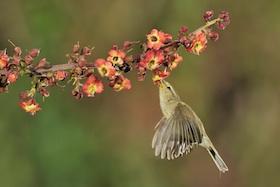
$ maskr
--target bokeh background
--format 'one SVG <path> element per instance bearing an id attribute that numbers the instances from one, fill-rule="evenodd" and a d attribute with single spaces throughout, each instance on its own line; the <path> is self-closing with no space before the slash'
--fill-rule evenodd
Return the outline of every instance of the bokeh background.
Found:
<path id="1" fill-rule="evenodd" d="M 216 43 L 210 43 L 207 51 L 200 56 L 193 56 L 182 51 L 184 61 L 168 80 L 172 83 L 184 101 L 191 105 L 204 122 L 209 135 L 231 170 L 224 175 L 220 174 L 206 151 L 200 148 L 193 151 L 189 156 L 172 161 L 161 160 L 155 157 L 151 145 L 154 126 L 161 117 L 158 98 L 158 91 L 149 78 L 143 82 L 137 82 L 135 72 L 129 74 L 133 84 L 132 91 L 116 93 L 107 88 L 105 93 L 93 99 L 84 99 L 78 102 L 70 95 L 70 89 L 52 88 L 51 95 L 43 105 L 43 110 L 33 118 L 17 107 L 18 93 L 29 86 L 28 80 L 22 80 L 10 88 L 10 93 L 0 95 L 1 110 L 0 115 L 0 187 L 157 187 L 184 186 L 188 187 L 221 186 L 258 187 L 279 185 L 280 149 L 278 144 L 280 128 L 280 81 L 279 72 L 280 68 L 278 47 L 280 43 L 279 1 L 231 1 L 149 0 L 41 0 L 0 0 L 0 45 L 2 49 L 12 46 L 6 41 L 10 39 L 23 48 L 28 49 L 36 47 L 41 48 L 41 55 L 47 57 L 53 63 L 65 63 L 65 54 L 70 51 L 73 43 L 79 41 L 84 45 L 95 46 L 95 57 L 105 57 L 112 44 L 120 44 L 125 40 L 144 40 L 146 34 L 153 28 L 158 28 L 175 35 L 181 25 L 187 25 L 192 31 L 203 23 L 201 16 L 205 10 L 212 9 L 216 11 L 226 10 L 230 11 L 232 23 L 225 32 L 221 32 L 221 39 Z"/>

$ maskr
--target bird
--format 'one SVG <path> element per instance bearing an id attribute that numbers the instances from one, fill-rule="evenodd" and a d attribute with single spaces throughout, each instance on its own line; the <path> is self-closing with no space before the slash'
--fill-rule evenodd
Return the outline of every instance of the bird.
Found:
<path id="1" fill-rule="evenodd" d="M 169 82 L 161 80 L 159 84 L 159 90 L 160 106 L 163 116 L 160 120 L 155 127 L 155 131 L 152 142 L 152 148 L 155 149 L 155 156 L 160 156 L 161 159 L 165 159 L 172 160 L 180 156 L 187 155 L 196 147 L 200 146 L 206 149 L 210 155 L 217 167 L 220 172 L 224 173 L 229 170 L 227 166 L 212 143 L 205 130 L 202 122 L 200 119 L 192 109 L 191 107 L 181 100 L 179 96 Z"/>

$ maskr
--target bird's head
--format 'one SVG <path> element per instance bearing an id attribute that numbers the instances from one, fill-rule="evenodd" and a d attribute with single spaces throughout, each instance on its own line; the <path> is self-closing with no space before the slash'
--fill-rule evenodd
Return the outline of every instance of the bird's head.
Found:
<path id="1" fill-rule="evenodd" d="M 169 82 L 168 82 L 164 80 L 162 80 L 159 86 L 160 97 L 161 101 L 165 102 L 169 103 L 167 102 L 172 102 L 180 100 L 179 96 L 176 93 L 174 89 Z"/>

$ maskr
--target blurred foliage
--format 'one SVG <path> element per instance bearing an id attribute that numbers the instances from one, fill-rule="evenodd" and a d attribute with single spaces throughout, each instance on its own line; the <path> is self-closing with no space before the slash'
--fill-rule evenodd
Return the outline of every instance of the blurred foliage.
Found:
<path id="1" fill-rule="evenodd" d="M 0 119 L 0 187 L 50 187 L 131 186 L 135 187 L 200 186 L 244 186 L 248 187 L 277 186 L 278 182 L 280 148 L 275 144 L 280 129 L 279 122 L 280 100 L 279 57 L 278 50 L 280 26 L 277 22 L 279 17 L 278 10 L 280 1 L 190 1 L 176 0 L 172 1 L 124 0 L 50 0 L 46 1 L 28 0 L 10 0 L 0 2 L 0 48 L 9 47 L 8 38 L 25 49 L 36 47 L 42 48 L 42 56 L 47 56 L 52 63 L 61 63 L 65 61 L 65 55 L 70 49 L 72 44 L 78 41 L 85 45 L 92 45 L 96 47 L 96 57 L 105 56 L 113 43 L 119 44 L 125 40 L 143 40 L 146 33 L 155 27 L 174 34 L 181 25 L 188 25 L 191 30 L 203 24 L 201 17 L 204 10 L 212 9 L 217 12 L 224 9 L 230 11 L 232 22 L 228 29 L 221 34 L 221 39 L 216 43 L 211 43 L 205 53 L 198 57 L 184 54 L 185 61 L 169 79 L 183 99 L 191 105 L 204 122 L 210 136 L 229 167 L 231 172 L 220 176 L 209 155 L 202 149 L 195 150 L 187 157 L 172 161 L 162 161 L 155 157 L 150 145 L 154 126 L 161 117 L 159 107 L 157 90 L 149 79 L 144 82 L 137 82 L 133 74 L 128 75 L 133 79 L 133 89 L 128 92 L 115 93 L 108 88 L 105 93 L 93 99 L 85 99 L 78 102 L 71 97 L 68 89 L 53 88 L 49 99 L 43 105 L 43 111 L 33 118 L 17 108 L 17 93 L 28 86 L 28 82 L 23 80 L 11 88 L 9 94 L 0 95 L 1 110 Z"/>

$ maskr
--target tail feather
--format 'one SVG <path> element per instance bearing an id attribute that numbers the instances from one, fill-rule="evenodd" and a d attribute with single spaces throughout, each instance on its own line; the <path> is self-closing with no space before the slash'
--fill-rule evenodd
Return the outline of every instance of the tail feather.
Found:
<path id="1" fill-rule="evenodd" d="M 213 145 L 208 137 L 207 138 L 207 139 L 204 146 L 207 150 L 214 162 L 219 170 L 220 171 L 223 173 L 226 173 L 224 172 L 228 171 L 228 167 L 227 166 L 221 157 L 218 153 L 218 152 Z"/>

